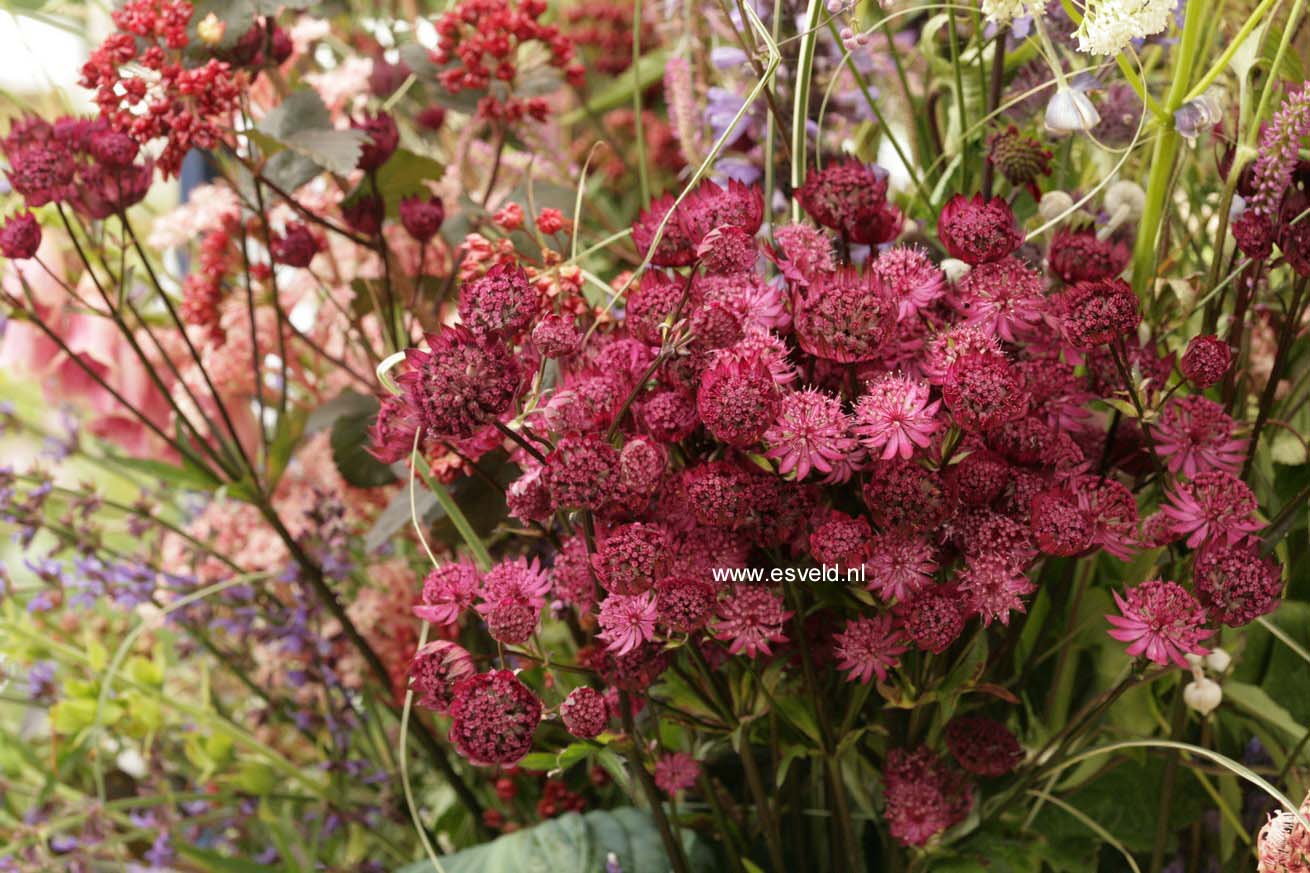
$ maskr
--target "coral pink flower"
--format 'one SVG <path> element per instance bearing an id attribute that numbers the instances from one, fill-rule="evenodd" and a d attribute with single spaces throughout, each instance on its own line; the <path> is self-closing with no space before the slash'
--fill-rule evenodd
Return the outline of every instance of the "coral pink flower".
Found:
<path id="1" fill-rule="evenodd" d="M 637 595 L 627 595 L 611 594 L 602 602 L 598 617 L 602 632 L 598 634 L 599 638 L 607 641 L 609 650 L 621 655 L 630 652 L 654 636 L 657 614 L 654 592 L 647 591 Z"/>
<path id="2" fill-rule="evenodd" d="M 849 679 L 867 684 L 875 674 L 879 681 L 885 681 L 888 670 L 899 666 L 899 658 L 908 648 L 904 634 L 895 625 L 894 618 L 889 614 L 885 613 L 874 617 L 859 617 L 848 622 L 844 630 L 835 636 L 835 650 L 839 668 L 849 672 Z"/>
<path id="3" fill-rule="evenodd" d="M 813 469 L 828 475 L 856 449 L 856 440 L 848 434 L 851 422 L 837 398 L 815 389 L 805 389 L 784 395 L 777 418 L 764 434 L 764 441 L 768 448 L 765 456 L 779 461 L 779 471 L 783 476 L 794 472 L 798 480 L 804 480 Z"/>
<path id="4" fill-rule="evenodd" d="M 856 403 L 854 415 L 856 423 L 854 430 L 863 444 L 874 452 L 880 451 L 883 461 L 898 456 L 908 460 L 917 448 L 928 448 L 933 434 L 941 427 L 936 417 L 941 401 L 929 401 L 930 391 L 927 385 L 904 377 L 889 374 L 867 386 L 867 390 Z"/>
<path id="5" fill-rule="evenodd" d="M 754 657 L 771 654 L 771 644 L 787 642 L 783 626 L 792 613 L 784 609 L 782 597 L 765 587 L 738 584 L 732 586 L 722 597 L 718 605 L 716 620 L 713 625 L 713 632 L 716 637 L 729 643 L 729 653 Z"/>
<path id="6" fill-rule="evenodd" d="M 1256 498 L 1247 484 L 1228 472 L 1218 470 L 1200 473 L 1190 482 L 1180 483 L 1168 493 L 1168 501 L 1161 506 L 1161 512 L 1170 518 L 1175 533 L 1187 536 L 1187 546 L 1194 549 L 1207 541 L 1235 543 L 1246 535 L 1258 531 L 1263 526 L 1253 516 L 1258 508 Z"/>
<path id="7" fill-rule="evenodd" d="M 1133 657 L 1144 656 L 1155 663 L 1166 665 L 1170 663 L 1186 668 L 1185 654 L 1205 655 L 1208 651 L 1199 642 L 1211 634 L 1203 628 L 1205 617 L 1204 610 L 1192 595 L 1174 582 L 1156 579 L 1147 581 L 1127 591 L 1127 597 L 1112 592 L 1122 616 L 1106 615 L 1107 620 L 1114 626 L 1108 633 L 1114 639 L 1130 644 L 1126 653 Z"/>

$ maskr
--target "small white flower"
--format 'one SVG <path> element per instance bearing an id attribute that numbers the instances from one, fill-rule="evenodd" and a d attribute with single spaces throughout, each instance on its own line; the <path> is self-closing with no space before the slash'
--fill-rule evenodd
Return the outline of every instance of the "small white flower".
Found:
<path id="1" fill-rule="evenodd" d="M 943 273 L 951 283 L 957 282 L 971 270 L 970 265 L 958 259 L 949 258 L 942 261 L 939 266 Z"/>
<path id="2" fill-rule="evenodd" d="M 1218 683 L 1211 679 L 1204 677 L 1196 679 L 1185 686 L 1183 692 L 1184 701 L 1187 706 L 1203 716 L 1207 716 L 1219 706 L 1222 700 L 1222 690 Z"/>
<path id="3" fill-rule="evenodd" d="M 1214 648 L 1205 658 L 1205 665 L 1211 671 L 1217 674 L 1223 674 L 1228 670 L 1232 662 L 1231 656 L 1223 648 Z"/>
<path id="4" fill-rule="evenodd" d="M 1085 93 L 1064 85 L 1052 96 L 1046 110 L 1044 122 L 1046 130 L 1053 135 L 1058 136 L 1091 130 L 1100 122 L 1100 114 Z"/>
<path id="5" fill-rule="evenodd" d="M 1079 50 L 1088 54 L 1111 56 L 1116 55 L 1136 40 L 1161 32 L 1167 28 L 1176 6 L 1175 0 L 1090 0 L 1085 7 L 1083 20 L 1075 34 Z"/>
<path id="6" fill-rule="evenodd" d="M 1051 222 L 1069 214 L 1074 207 L 1074 198 L 1065 191 L 1053 190 L 1043 194 L 1038 207 L 1039 215 L 1043 222 Z"/>

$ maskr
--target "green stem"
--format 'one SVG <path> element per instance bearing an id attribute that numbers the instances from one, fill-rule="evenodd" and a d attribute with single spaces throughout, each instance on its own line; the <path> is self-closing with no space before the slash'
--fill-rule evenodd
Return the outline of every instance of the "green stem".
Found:
<path id="1" fill-rule="evenodd" d="M 825 5 L 821 0 L 808 0 L 798 53 L 792 119 L 791 164 L 791 184 L 794 191 L 804 184 L 807 168 L 807 133 L 804 121 L 808 117 L 812 76 L 820 22 Z M 794 220 L 800 220 L 800 203 L 793 198 L 792 207 Z"/>

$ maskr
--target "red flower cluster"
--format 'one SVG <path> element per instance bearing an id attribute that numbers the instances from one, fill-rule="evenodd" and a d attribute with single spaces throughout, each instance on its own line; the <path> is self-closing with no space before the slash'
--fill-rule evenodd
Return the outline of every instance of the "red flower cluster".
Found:
<path id="1" fill-rule="evenodd" d="M 139 148 L 137 140 L 113 129 L 102 119 L 89 119 L 65 116 L 50 122 L 37 118 L 24 118 L 15 123 L 0 145 L 10 165 L 7 175 L 14 190 L 22 196 L 30 208 L 53 203 L 66 203 L 86 218 L 100 220 L 122 212 L 145 197 L 153 177 L 153 162 L 149 159 L 136 164 Z"/>

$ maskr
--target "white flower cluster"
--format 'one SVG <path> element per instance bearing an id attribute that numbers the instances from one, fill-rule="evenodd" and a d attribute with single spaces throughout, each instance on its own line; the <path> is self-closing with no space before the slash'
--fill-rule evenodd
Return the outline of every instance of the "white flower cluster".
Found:
<path id="1" fill-rule="evenodd" d="M 1128 46 L 1133 40 L 1159 33 L 1167 28 L 1176 5 L 1175 0 L 1089 0 L 1084 9 L 1084 17 L 1075 34 L 1080 51 L 1096 55 L 1113 56 Z"/>
<path id="2" fill-rule="evenodd" d="M 1040 0 L 982 0 L 981 8 L 984 15 L 988 20 L 1000 25 L 1007 25 L 1015 19 L 1027 16 L 1035 16 L 1043 14 L 1045 4 Z"/>

